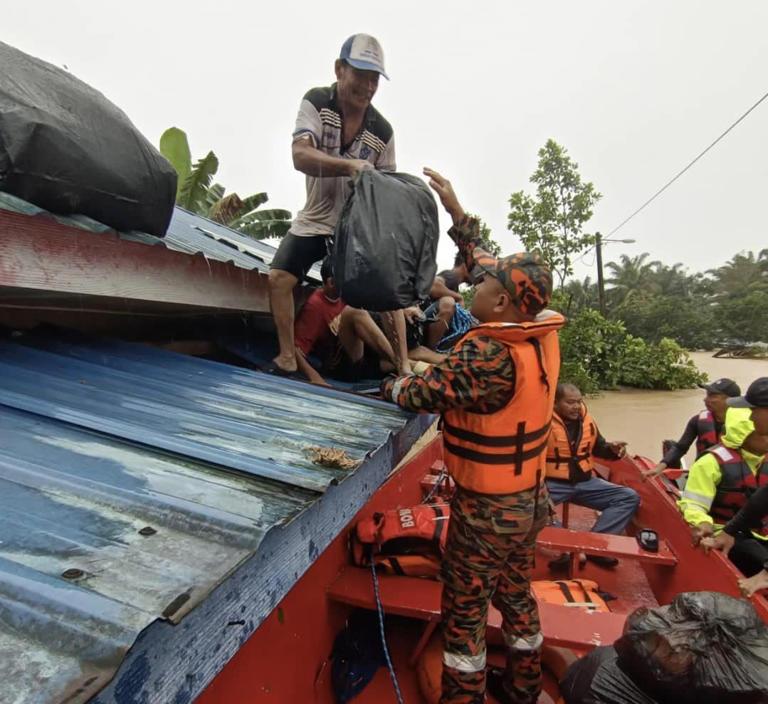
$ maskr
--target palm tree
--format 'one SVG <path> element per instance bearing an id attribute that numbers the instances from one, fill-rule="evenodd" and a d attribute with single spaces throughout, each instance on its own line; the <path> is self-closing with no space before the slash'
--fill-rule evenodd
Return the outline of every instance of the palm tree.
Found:
<path id="1" fill-rule="evenodd" d="M 726 264 L 707 272 L 714 280 L 715 291 L 720 299 L 726 299 L 745 296 L 754 291 L 768 291 L 768 249 L 763 249 L 756 255 L 751 251 L 736 254 Z"/>
<path id="2" fill-rule="evenodd" d="M 599 305 L 599 298 L 597 284 L 588 276 L 581 281 L 573 279 L 567 282 L 564 286 L 562 292 L 564 298 L 565 312 L 568 316 L 573 316 L 577 314 L 582 310 L 588 308 L 598 309 Z"/>
<path id="3" fill-rule="evenodd" d="M 236 193 L 227 194 L 224 185 L 212 182 L 219 165 L 218 159 L 212 151 L 193 165 L 186 134 L 176 127 L 171 127 L 162 134 L 160 141 L 160 151 L 176 169 L 178 176 L 176 204 L 186 209 L 209 218 L 256 239 L 263 239 L 271 237 L 282 237 L 290 227 L 291 215 L 289 211 L 280 209 L 258 210 L 268 199 L 267 192 L 258 193 L 242 198 Z"/>
<path id="4" fill-rule="evenodd" d="M 605 266 L 612 274 L 606 281 L 610 286 L 609 293 L 615 306 L 619 305 L 638 293 L 654 290 L 653 281 L 654 268 L 661 264 L 657 261 L 646 262 L 650 254 L 644 253 L 633 257 L 621 254 L 620 263 L 610 262 Z"/>
<path id="5" fill-rule="evenodd" d="M 665 265 L 660 262 L 653 262 L 654 267 L 651 278 L 653 287 L 658 294 L 664 296 L 676 296 L 686 298 L 690 295 L 691 282 L 681 263 L 677 263 L 671 266 Z"/>

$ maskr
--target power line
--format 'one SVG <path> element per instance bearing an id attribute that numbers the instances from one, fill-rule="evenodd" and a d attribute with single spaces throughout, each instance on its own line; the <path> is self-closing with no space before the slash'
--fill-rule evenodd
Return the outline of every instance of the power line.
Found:
<path id="1" fill-rule="evenodd" d="M 615 228 L 609 232 L 607 236 L 609 237 L 615 233 L 622 227 L 651 203 L 695 164 L 699 160 L 717 144 L 741 122 L 768 97 L 768 93 L 766 93 L 755 103 L 720 135 L 686 166 L 630 215 Z"/>

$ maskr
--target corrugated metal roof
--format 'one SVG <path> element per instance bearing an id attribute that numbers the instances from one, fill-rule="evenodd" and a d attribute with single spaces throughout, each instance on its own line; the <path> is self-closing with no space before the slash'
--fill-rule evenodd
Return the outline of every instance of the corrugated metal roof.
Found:
<path id="1" fill-rule="evenodd" d="M 267 531 L 307 510 L 330 485 L 356 473 L 314 466 L 305 452 L 310 445 L 340 447 L 360 461 L 405 427 L 409 416 L 384 403 L 134 344 L 45 334 L 30 334 L 0 341 L 0 667 L 2 703 L 85 701 L 106 683 L 139 633 L 157 618 L 178 621 L 258 549 Z"/>
<path id="2" fill-rule="evenodd" d="M 176 206 L 166 236 L 162 238 L 139 232 L 118 233 L 121 238 L 153 246 L 159 245 L 169 249 L 191 255 L 201 255 L 209 259 L 232 264 L 240 268 L 267 273 L 276 251 L 275 247 L 242 234 L 225 226 Z M 88 217 L 80 215 L 66 216 L 54 215 L 22 199 L 0 191 L 0 209 L 23 214 L 48 216 L 63 224 L 98 233 L 115 232 L 111 228 Z M 320 280 L 319 265 L 315 265 L 310 272 L 312 279 Z"/>

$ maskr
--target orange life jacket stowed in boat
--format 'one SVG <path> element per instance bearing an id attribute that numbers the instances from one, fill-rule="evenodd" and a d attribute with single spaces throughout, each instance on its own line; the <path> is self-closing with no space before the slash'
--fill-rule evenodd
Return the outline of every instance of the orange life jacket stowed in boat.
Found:
<path id="1" fill-rule="evenodd" d="M 550 426 L 560 363 L 560 355 L 557 331 L 564 323 L 564 317 L 552 311 L 544 311 L 534 321 L 523 323 L 484 323 L 470 330 L 462 340 L 485 336 L 501 342 L 507 349 L 515 365 L 515 387 L 513 397 L 506 406 L 492 413 L 477 413 L 459 407 L 443 412 L 443 437 L 444 459 L 449 472 L 458 485 L 471 491 L 486 494 L 509 494 L 531 489 L 543 478 L 544 457 Z"/>
<path id="2" fill-rule="evenodd" d="M 597 426 L 583 404 L 581 410 L 581 427 L 580 436 L 571 444 L 565 423 L 557 413 L 553 413 L 552 426 L 546 454 L 546 475 L 548 479 L 564 480 L 574 482 L 589 478 L 593 471 L 592 453 L 598 436 Z"/>
<path id="3" fill-rule="evenodd" d="M 716 430 L 715 420 L 713 415 L 710 411 L 704 410 L 697 415 L 697 436 L 696 443 L 697 459 L 704 454 L 707 450 L 720 442 L 720 436 Z"/>
<path id="4" fill-rule="evenodd" d="M 440 564 L 445 545 L 450 512 L 448 504 L 422 504 L 409 508 L 395 509 L 373 514 L 370 518 L 359 521 L 351 536 L 351 558 L 354 565 L 369 566 L 372 562 L 385 573 L 423 577 L 436 577 L 439 572 Z"/>
<path id="5" fill-rule="evenodd" d="M 757 490 L 762 487 L 768 485 L 768 462 L 763 462 L 755 475 L 739 452 L 719 444 L 707 451 L 717 459 L 720 468 L 721 476 L 716 493 L 711 505 L 709 513 L 716 522 L 724 524 L 731 520 Z M 753 527 L 753 532 L 768 537 L 768 516 L 763 516 L 761 526 Z"/>
<path id="6" fill-rule="evenodd" d="M 570 580 L 535 580 L 531 582 L 531 591 L 538 602 L 585 608 L 593 611 L 610 612 L 608 605 L 601 594 L 597 583 L 591 580 L 574 579 Z"/>

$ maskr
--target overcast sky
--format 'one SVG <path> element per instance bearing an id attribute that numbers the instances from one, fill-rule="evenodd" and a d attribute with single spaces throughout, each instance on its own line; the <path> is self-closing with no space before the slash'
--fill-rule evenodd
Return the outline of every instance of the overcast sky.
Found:
<path id="1" fill-rule="evenodd" d="M 214 149 L 221 163 L 217 180 L 243 195 L 266 189 L 271 205 L 297 211 L 304 203 L 304 181 L 291 165 L 290 140 L 298 104 L 307 89 L 333 81 L 333 63 L 346 36 L 361 31 L 376 35 L 384 47 L 390 82 L 382 81 L 374 103 L 395 127 L 399 170 L 418 174 L 428 164 L 450 176 L 464 205 L 487 221 L 506 253 L 522 248 L 506 227 L 509 193 L 529 188 L 539 149 L 550 136 L 564 146 L 603 195 L 589 228 L 608 233 L 768 90 L 768 2 L 620 2 L 608 1 L 496 2 L 410 1 L 321 3 L 137 0 L 127 3 L 29 0 L 4 4 L 1 40 L 69 70 L 116 102 L 155 145 L 165 127 L 175 125 L 187 131 L 195 158 Z M 637 239 L 636 245 L 611 244 L 605 258 L 645 252 L 668 263 L 681 261 L 693 271 L 716 266 L 739 250 L 768 247 L 765 217 L 768 180 L 768 99 L 697 165 L 616 236 Z M 452 245 L 442 242 L 438 262 L 447 266 L 452 256 Z M 579 265 L 579 275 L 591 273 L 592 255 Z"/>

